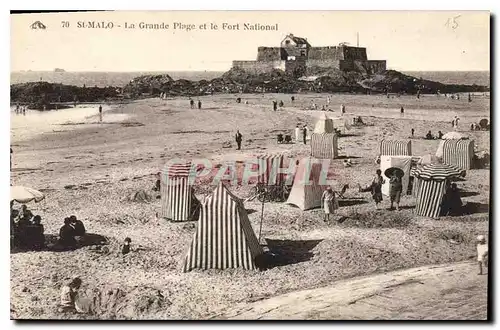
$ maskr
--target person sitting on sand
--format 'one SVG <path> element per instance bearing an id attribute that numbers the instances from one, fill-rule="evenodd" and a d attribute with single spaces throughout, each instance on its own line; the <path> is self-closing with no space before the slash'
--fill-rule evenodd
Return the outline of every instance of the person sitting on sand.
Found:
<path id="1" fill-rule="evenodd" d="M 71 222 L 70 218 L 65 218 L 64 223 L 64 224 L 60 229 L 59 234 L 59 238 L 58 242 L 60 246 L 64 249 L 72 249 L 76 247 L 75 233 L 75 229 L 71 226 Z"/>
<path id="2" fill-rule="evenodd" d="M 425 139 L 430 140 L 434 139 L 433 135 L 432 135 L 431 131 L 427 131 L 429 132 L 427 133 Z"/>
<path id="3" fill-rule="evenodd" d="M 19 214 L 19 224 L 22 225 L 29 225 L 30 222 L 33 216 L 32 212 L 29 210 L 25 204 L 23 204 L 21 208 L 21 212 Z"/>
<path id="4" fill-rule="evenodd" d="M 124 255 L 128 254 L 131 250 L 131 239 L 128 237 L 126 237 L 122 246 L 121 252 L 122 250 L 122 255 Z"/>
<path id="5" fill-rule="evenodd" d="M 369 190 L 372 194 L 372 197 L 375 202 L 375 206 L 378 211 L 379 206 L 378 208 L 379 203 L 383 200 L 381 188 L 385 181 L 381 175 L 381 171 L 382 170 L 378 169 L 376 171 L 376 175 L 373 180 L 369 186 L 363 189 L 360 185 L 358 185 L 359 189 L 359 192 L 369 192 Z"/>
<path id="6" fill-rule="evenodd" d="M 158 193 L 161 189 L 161 172 L 157 172 L 155 176 L 156 176 L 156 179 L 155 184 L 152 189 L 154 191 L 158 191 Z"/>
<path id="7" fill-rule="evenodd" d="M 41 217 L 40 215 L 36 215 L 33 219 L 33 223 L 32 228 L 33 228 L 31 238 L 32 247 L 36 250 L 40 250 L 45 246 L 44 227 L 41 223 Z"/>
<path id="8" fill-rule="evenodd" d="M 295 97 L 293 96 L 291 96 L 291 102 L 293 103 L 295 101 Z"/>
<path id="9" fill-rule="evenodd" d="M 453 216 L 462 215 L 462 202 L 459 190 L 456 183 L 452 183 L 447 189 L 445 194 L 443 197 L 441 214 L 445 216 L 449 215 Z"/>
<path id="10" fill-rule="evenodd" d="M 438 131 L 438 139 L 442 139 L 443 135 L 444 134 L 440 131 Z"/>
<path id="11" fill-rule="evenodd" d="M 349 159 L 345 159 L 343 162 L 344 167 L 351 167 L 352 165 L 351 160 Z"/>
<path id="12" fill-rule="evenodd" d="M 476 248 L 477 252 L 477 257 L 479 269 L 479 271 L 478 275 L 483 275 L 483 264 L 486 269 L 488 269 L 488 245 L 487 245 L 485 237 L 483 235 L 479 235 L 478 237 L 477 235 L 477 244 Z"/>
<path id="13" fill-rule="evenodd" d="M 70 223 L 71 225 L 74 229 L 75 236 L 84 236 L 86 232 L 86 230 L 82 221 L 77 219 L 77 217 L 73 215 L 71 215 L 70 218 Z"/>
<path id="14" fill-rule="evenodd" d="M 67 312 L 77 312 L 76 303 L 78 299 L 78 291 L 81 286 L 82 281 L 79 277 L 75 277 L 67 284 L 61 287 L 60 302 L 60 306 L 58 310 L 60 313 Z"/>

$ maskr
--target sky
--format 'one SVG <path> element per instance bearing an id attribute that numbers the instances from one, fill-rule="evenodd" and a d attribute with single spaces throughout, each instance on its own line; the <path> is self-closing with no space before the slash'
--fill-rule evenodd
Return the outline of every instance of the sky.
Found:
<path id="1" fill-rule="evenodd" d="M 359 46 L 367 48 L 368 60 L 386 60 L 388 69 L 411 71 L 490 71 L 490 13 L 486 11 L 451 12 L 447 11 L 237 11 L 148 11 L 142 12 L 122 11 L 113 12 L 27 14 L 11 15 L 11 71 L 31 70 L 36 71 L 51 71 L 58 67 L 68 71 L 224 71 L 230 69 L 232 60 L 256 60 L 258 46 L 279 46 L 281 40 L 289 33 L 306 38 L 312 46 L 334 46 L 345 41 L 352 46 L 356 46 L 356 34 L 359 33 Z M 78 22 L 112 22 L 114 27 L 106 29 L 78 28 Z M 244 23 L 279 26 L 277 31 L 250 31 L 242 29 Z M 164 23 L 169 25 L 169 29 L 153 30 L 138 28 L 141 22 L 149 24 Z M 174 29 L 174 23 L 196 26 L 194 30 Z M 30 29 L 31 24 L 36 21 L 42 22 L 47 29 Z M 223 30 L 223 23 L 231 25 L 239 24 L 239 30 Z M 218 30 L 209 29 L 211 23 L 218 25 Z M 135 25 L 135 29 L 125 28 L 125 23 Z M 200 25 L 207 23 L 207 30 L 200 29 Z"/>

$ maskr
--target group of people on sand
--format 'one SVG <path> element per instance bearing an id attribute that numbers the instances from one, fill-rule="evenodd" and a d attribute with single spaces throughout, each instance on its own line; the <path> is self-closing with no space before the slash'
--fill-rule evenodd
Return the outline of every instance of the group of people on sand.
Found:
<path id="1" fill-rule="evenodd" d="M 441 139 L 442 138 L 444 134 L 440 131 L 439 130 L 437 136 L 434 136 L 430 130 L 429 130 L 426 135 L 425 138 L 427 140 Z"/>
<path id="2" fill-rule="evenodd" d="M 385 180 L 382 176 L 382 173 L 380 169 L 377 169 L 374 177 L 372 181 L 369 185 L 363 188 L 358 184 L 359 192 L 371 192 L 372 197 L 375 203 L 375 207 L 378 211 L 379 205 L 383 200 L 382 193 L 382 185 L 385 184 Z M 403 189 L 402 183 L 402 179 L 395 171 L 389 179 L 389 186 L 390 206 L 389 210 L 394 210 L 394 203 L 396 206 L 395 210 L 399 210 L 399 206 L 401 194 Z"/>
<path id="3" fill-rule="evenodd" d="M 190 99 L 190 105 L 191 109 L 194 109 L 195 107 L 195 101 L 192 99 Z M 197 103 L 198 109 L 201 109 L 202 108 L 202 104 L 201 100 L 198 99 Z"/>
<path id="4" fill-rule="evenodd" d="M 19 114 L 27 115 L 26 114 L 27 106 L 20 106 L 18 103 L 15 107 L 15 111 L 14 109 L 16 115 Z"/>
<path id="5" fill-rule="evenodd" d="M 20 210 L 13 209 L 13 201 L 10 202 L 10 216 L 11 220 L 10 224 L 11 232 L 11 247 L 18 247 L 36 250 L 40 250 L 45 246 L 44 231 L 44 227 L 41 223 L 41 215 L 33 215 L 26 205 L 22 205 Z"/>
<path id="6" fill-rule="evenodd" d="M 299 123 L 298 125 L 297 123 L 295 130 L 295 139 L 296 143 L 298 143 L 302 140 L 304 144 L 307 144 L 307 137 L 309 134 L 309 129 L 305 123 L 301 128 Z"/>
<path id="7" fill-rule="evenodd" d="M 78 243 L 83 241 L 86 231 L 85 227 L 82 221 L 77 219 L 77 216 L 72 215 L 64 219 L 64 223 L 59 232 L 59 238 L 56 244 L 53 248 L 57 250 L 68 250 L 75 249 L 78 245 Z"/>

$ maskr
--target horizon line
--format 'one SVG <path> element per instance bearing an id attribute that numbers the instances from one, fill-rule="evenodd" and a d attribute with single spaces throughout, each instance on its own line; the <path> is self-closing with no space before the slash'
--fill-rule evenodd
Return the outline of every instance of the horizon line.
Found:
<path id="1" fill-rule="evenodd" d="M 29 70 L 18 70 L 10 71 L 10 73 L 40 72 L 63 73 L 138 73 L 161 72 L 211 72 L 216 73 L 229 71 L 227 70 L 166 70 L 142 70 L 122 71 L 108 70 L 110 71 L 94 70 L 79 70 L 69 71 L 61 69 L 65 71 L 57 72 L 54 70 Z M 426 69 L 413 70 L 401 69 L 389 68 L 385 71 L 394 70 L 392 71 L 409 72 L 491 72 L 491 70 L 463 70 L 459 69 L 455 70 L 424 70 Z"/>

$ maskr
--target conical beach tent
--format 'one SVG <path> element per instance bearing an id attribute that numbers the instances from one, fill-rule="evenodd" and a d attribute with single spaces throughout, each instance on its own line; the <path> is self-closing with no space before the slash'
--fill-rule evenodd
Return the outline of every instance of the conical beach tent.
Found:
<path id="1" fill-rule="evenodd" d="M 205 269 L 215 268 L 220 269 L 235 268 L 256 269 L 255 258 L 264 253 L 252 228 L 242 201 L 231 193 L 221 181 L 214 192 L 201 203 L 201 210 L 195 233 L 184 263 L 183 271 L 187 272 L 196 268 Z"/>
<path id="2" fill-rule="evenodd" d="M 326 186 L 320 185 L 320 179 L 322 164 L 313 158 L 306 157 L 300 161 L 295 173 L 293 185 L 286 203 L 294 205 L 298 207 L 302 210 L 306 210 L 319 207 L 321 206 L 321 199 L 323 192 L 326 188 Z"/>
<path id="3" fill-rule="evenodd" d="M 187 221 L 196 219 L 196 213 L 199 203 L 194 194 L 193 189 L 189 181 L 189 176 L 191 168 L 191 162 L 185 162 L 187 163 L 174 164 L 170 166 L 167 166 L 163 172 L 161 182 L 161 207 L 160 216 L 173 221 Z"/>
<path id="4" fill-rule="evenodd" d="M 315 126 L 313 133 L 319 134 L 326 133 L 334 133 L 334 124 L 332 119 L 329 119 L 325 113 L 323 113 L 316 123 Z"/>

